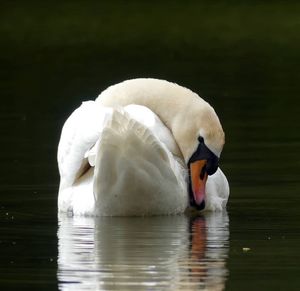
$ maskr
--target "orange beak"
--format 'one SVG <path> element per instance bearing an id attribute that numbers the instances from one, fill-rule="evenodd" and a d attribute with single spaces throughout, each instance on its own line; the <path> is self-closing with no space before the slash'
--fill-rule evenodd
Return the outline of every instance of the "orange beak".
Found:
<path id="1" fill-rule="evenodd" d="M 192 189 L 193 194 L 196 205 L 200 206 L 203 202 L 205 198 L 205 187 L 207 179 L 208 176 L 205 168 L 207 161 L 208 160 L 195 160 L 197 161 L 191 163 L 190 166 L 191 183 Z"/>

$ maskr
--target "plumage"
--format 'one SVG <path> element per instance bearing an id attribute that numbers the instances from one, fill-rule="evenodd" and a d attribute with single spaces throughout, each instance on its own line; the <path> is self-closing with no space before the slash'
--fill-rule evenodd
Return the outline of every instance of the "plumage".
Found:
<path id="1" fill-rule="evenodd" d="M 199 129 L 213 144 L 212 149 L 219 155 L 223 147 L 224 139 L 218 117 L 207 103 L 191 91 L 182 87 L 162 80 L 146 79 L 137 79 L 118 84 L 105 90 L 95 101 L 83 102 L 81 106 L 73 112 L 64 124 L 58 148 L 58 164 L 61 178 L 58 199 L 58 209 L 62 212 L 70 212 L 76 215 L 155 215 L 183 213 L 189 204 L 188 179 L 189 171 L 187 165 L 188 155 L 192 153 L 196 146 L 195 141 L 191 142 L 193 134 L 198 134 Z M 229 189 L 227 180 L 224 174 L 219 169 L 215 174 L 209 177 L 207 183 L 206 210 L 220 210 L 224 208 L 228 199 Z M 195 98 L 200 99 L 200 111 L 210 112 L 208 122 L 210 126 L 217 126 L 215 131 L 218 136 L 210 136 L 210 129 L 208 125 L 203 126 L 195 125 L 188 117 L 188 112 L 193 113 L 199 106 Z M 190 128 L 188 135 L 185 131 L 189 124 Z M 190 140 L 190 147 L 184 139 Z M 184 117 L 177 111 L 185 113 Z"/>

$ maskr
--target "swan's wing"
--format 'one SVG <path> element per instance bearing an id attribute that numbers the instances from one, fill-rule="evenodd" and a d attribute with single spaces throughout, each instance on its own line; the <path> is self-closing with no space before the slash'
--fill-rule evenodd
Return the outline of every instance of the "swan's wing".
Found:
<path id="1" fill-rule="evenodd" d="M 62 179 L 61 184 L 68 186 L 72 185 L 78 177 L 84 173 L 89 166 L 94 166 L 96 154 L 100 137 L 104 127 L 110 127 L 109 123 L 113 122 L 121 125 L 120 119 L 121 115 L 128 114 L 127 120 L 132 120 L 130 124 L 132 131 L 137 124 L 136 121 L 141 124 L 151 132 L 161 143 L 165 145 L 170 152 L 180 160 L 181 154 L 179 149 L 170 131 L 152 111 L 144 106 L 136 105 L 131 105 L 127 106 L 123 109 L 118 107 L 114 109 L 102 106 L 94 101 L 83 102 L 81 106 L 72 113 L 65 123 L 63 127 L 58 148 L 58 156 L 57 156 L 60 175 Z M 116 114 L 112 117 L 114 111 Z"/>
<path id="2" fill-rule="evenodd" d="M 141 215 L 183 212 L 187 204 L 187 200 L 185 176 L 185 169 L 175 160 L 173 155 L 167 148 L 153 133 L 150 129 L 131 117 L 123 110 L 115 109 L 110 122 L 106 124 L 95 150 L 97 152 L 95 164 L 94 187 L 94 194 L 97 205 L 96 210 L 102 215 Z"/>
<path id="3" fill-rule="evenodd" d="M 186 187 L 186 165 L 184 161 L 180 150 L 171 132 L 155 113 L 148 108 L 141 105 L 132 104 L 124 107 L 125 112 L 129 113 L 129 117 L 135 120 L 139 123 L 147 128 L 160 143 L 160 146 L 168 153 L 170 166 L 178 180 L 184 183 L 179 187 Z"/>
<path id="4" fill-rule="evenodd" d="M 115 116 L 109 115 L 109 120 L 117 124 L 111 125 L 113 124 L 108 125 L 108 118 L 104 126 L 123 126 L 122 123 L 125 119 L 125 123 L 131 119 L 130 125 L 130 130 L 136 130 L 135 126 L 138 127 L 137 124 L 141 124 L 152 132 L 152 133 L 175 157 L 182 158 L 181 153 L 179 149 L 175 140 L 170 131 L 162 122 L 156 114 L 146 107 L 139 105 L 132 104 L 121 108 L 114 108 Z M 88 160 L 90 165 L 93 166 L 95 165 L 95 159 L 99 141 L 99 139 L 94 146 L 87 152 L 86 152 L 85 156 Z M 126 118 L 122 121 L 120 120 L 124 118 L 120 116 L 126 115 Z M 138 123 L 134 122 L 137 121 Z"/>
<path id="5" fill-rule="evenodd" d="M 157 115 L 147 107 L 139 105 L 132 104 L 125 107 L 124 106 L 124 110 L 128 113 L 130 117 L 134 119 L 149 129 L 160 142 L 164 144 L 171 153 L 175 156 L 182 158 L 182 156 L 178 146 L 171 132 L 163 123 Z"/>
<path id="6" fill-rule="evenodd" d="M 112 113 L 112 109 L 110 108 L 101 106 L 93 101 L 82 102 L 80 107 L 74 111 L 66 121 L 63 127 L 59 143 L 57 157 L 59 170 L 61 178 L 61 183 L 60 188 L 71 186 L 75 181 L 79 177 L 84 173 L 89 166 L 87 153 L 94 145 L 98 139 L 107 121 L 110 117 Z"/>
<path id="7" fill-rule="evenodd" d="M 70 115 L 63 128 L 58 149 L 58 162 L 61 178 L 59 196 L 59 207 L 64 211 L 71 209 L 76 213 L 87 213 L 82 201 L 95 201 L 100 204 L 95 208 L 99 213 L 93 214 L 108 215 L 127 213 L 137 214 L 157 214 L 181 212 L 185 209 L 187 203 L 186 184 L 186 170 L 180 162 L 180 158 L 176 157 L 173 153 L 181 154 L 177 152 L 177 146 L 171 134 L 158 118 L 154 119 L 154 123 L 150 125 L 148 117 L 141 123 L 130 115 L 142 115 L 148 110 L 139 106 L 133 114 L 129 114 L 122 108 L 112 108 L 104 107 L 92 101 L 84 103 Z M 80 192 L 86 192 L 87 187 L 82 191 L 81 184 L 83 180 L 88 187 L 89 200 Z M 161 193 L 169 193 L 166 197 L 166 203 L 160 203 L 163 196 Z M 94 207 L 89 206 L 89 213 L 93 213 Z M 105 203 L 107 198 L 114 201 Z M 155 115 L 149 110 L 148 114 Z M 93 173 L 92 177 L 86 175 Z M 99 193 L 105 197 L 99 197 Z M 91 165 L 96 167 L 90 169 Z M 131 204 L 127 202 L 131 199 Z"/>

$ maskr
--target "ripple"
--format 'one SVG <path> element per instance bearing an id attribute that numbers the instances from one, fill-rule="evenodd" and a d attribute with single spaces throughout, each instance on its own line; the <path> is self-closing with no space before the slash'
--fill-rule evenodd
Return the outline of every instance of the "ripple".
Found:
<path id="1" fill-rule="evenodd" d="M 223 290 L 228 272 L 226 266 L 229 244 L 228 216 L 225 212 L 215 214 L 208 214 L 195 218 L 183 216 L 136 218 L 118 218 L 114 217 L 96 218 L 59 216 L 58 242 L 58 278 L 60 290 L 150 290 L 219 290 Z"/>

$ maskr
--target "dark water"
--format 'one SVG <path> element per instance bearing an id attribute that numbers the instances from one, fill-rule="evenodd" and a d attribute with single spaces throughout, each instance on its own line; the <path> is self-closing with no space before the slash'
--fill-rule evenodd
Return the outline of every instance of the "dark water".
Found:
<path id="1" fill-rule="evenodd" d="M 33 2 L 9 1 L 3 3 L 0 12 L 0 77 L 1 98 L 0 115 L 1 151 L 0 202 L 0 290 L 74 290 L 300 290 L 300 206 L 299 167 L 300 139 L 299 110 L 299 3 L 291 1 L 287 3 L 274 1 L 270 4 L 238 2 L 201 2 L 197 1 L 173 2 L 112 1 L 108 4 L 76 1 L 49 4 Z M 81 101 L 94 98 L 107 86 L 125 79 L 148 76 L 174 81 L 193 89 L 212 104 L 220 117 L 226 133 L 226 144 L 220 165 L 230 181 L 231 193 L 227 213 L 217 215 L 211 214 L 195 218 L 185 216 L 135 219 L 108 218 L 102 219 L 57 217 L 56 202 L 58 179 L 56 160 L 56 149 L 63 121 Z"/>

